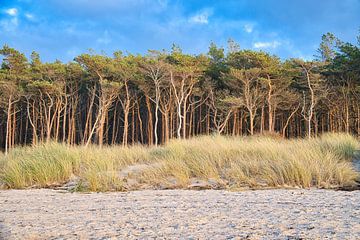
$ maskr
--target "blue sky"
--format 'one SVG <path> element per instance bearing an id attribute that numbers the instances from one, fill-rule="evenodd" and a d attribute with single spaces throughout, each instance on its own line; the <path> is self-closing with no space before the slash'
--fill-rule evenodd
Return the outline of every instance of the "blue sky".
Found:
<path id="1" fill-rule="evenodd" d="M 332 32 L 342 40 L 354 42 L 359 33 L 360 21 L 360 0 L 222 0 L 213 1 L 189 0 L 185 1 L 159 0 L 0 0 L 0 45 L 7 44 L 29 55 L 33 50 L 38 51 L 44 61 L 53 61 L 57 59 L 64 61 L 70 61 L 77 55 L 92 49 L 98 52 L 103 51 L 110 55 L 117 50 L 134 53 L 146 53 L 148 49 L 170 49 L 173 42 L 180 45 L 184 52 L 193 53 L 207 52 L 210 42 L 214 42 L 220 46 L 226 47 L 228 38 L 234 39 L 242 49 L 264 50 L 284 58 L 295 57 L 311 59 L 315 53 L 323 33 Z"/>

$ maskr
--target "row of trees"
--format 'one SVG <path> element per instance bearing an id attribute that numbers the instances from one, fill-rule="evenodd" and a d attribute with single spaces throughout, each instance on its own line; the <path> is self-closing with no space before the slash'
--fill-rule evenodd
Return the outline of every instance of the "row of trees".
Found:
<path id="1" fill-rule="evenodd" d="M 330 131 L 343 131 L 360 135 L 360 46 L 342 42 L 330 33 L 323 36 L 322 42 L 319 48 L 317 60 L 305 61 L 298 59 L 281 60 L 277 57 L 261 51 L 241 50 L 235 42 L 230 41 L 227 53 L 212 43 L 207 54 L 194 55 L 184 54 L 179 47 L 173 46 L 171 52 L 150 51 L 144 56 L 115 52 L 112 57 L 91 52 L 76 57 L 73 62 L 65 64 L 58 61 L 44 64 L 37 53 L 33 52 L 30 60 L 17 50 L 4 45 L 0 52 L 3 57 L 0 74 L 0 143 L 6 152 L 18 144 L 35 144 L 52 140 L 74 144 L 121 144 L 125 146 L 139 142 L 145 144 L 162 144 L 173 138 L 187 138 L 195 135 L 217 133 L 222 134 L 243 135 L 268 132 L 280 134 L 285 137 L 311 136 Z"/>

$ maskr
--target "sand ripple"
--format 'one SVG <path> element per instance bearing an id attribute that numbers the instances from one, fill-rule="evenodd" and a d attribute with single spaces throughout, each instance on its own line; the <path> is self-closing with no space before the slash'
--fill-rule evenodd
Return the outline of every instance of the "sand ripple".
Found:
<path id="1" fill-rule="evenodd" d="M 268 190 L 233 192 L 209 190 L 203 191 L 177 190 L 139 191 L 124 193 L 64 193 L 52 190 L 40 189 L 38 190 L 18 190 L 0 191 L 0 239 L 110 239 L 244 239 L 360 239 L 360 191 L 349 192 L 326 190 Z"/>

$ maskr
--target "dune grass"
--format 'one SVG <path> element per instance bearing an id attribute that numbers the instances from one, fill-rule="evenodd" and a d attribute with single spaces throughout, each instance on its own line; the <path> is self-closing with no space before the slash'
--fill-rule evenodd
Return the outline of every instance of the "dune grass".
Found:
<path id="1" fill-rule="evenodd" d="M 82 146 L 70 147 L 62 144 L 52 143 L 30 147 L 17 147 L 6 156 L 0 154 L 0 180 L 5 188 L 46 187 L 64 184 L 75 176 L 80 179 L 79 184 L 83 184 L 81 188 L 90 191 L 101 191 L 124 190 L 125 179 L 118 174 L 124 169 L 129 166 L 140 164 L 149 166 L 145 170 L 133 177 L 142 184 L 155 187 L 175 181 L 175 187 L 186 188 L 193 179 L 212 180 L 224 183 L 225 188 L 236 188 L 249 187 L 254 188 L 291 186 L 304 188 L 313 187 L 323 187 L 328 188 L 353 184 L 358 175 L 354 170 L 350 161 L 356 149 L 359 149 L 359 143 L 354 137 L 344 134 L 327 134 L 320 137 L 308 140 L 302 139 L 287 140 L 261 136 L 245 137 L 204 136 L 186 140 L 174 140 L 165 146 L 157 147 L 135 146 L 130 147 L 112 146 L 100 148 L 96 146 L 90 146 L 86 148 Z"/>

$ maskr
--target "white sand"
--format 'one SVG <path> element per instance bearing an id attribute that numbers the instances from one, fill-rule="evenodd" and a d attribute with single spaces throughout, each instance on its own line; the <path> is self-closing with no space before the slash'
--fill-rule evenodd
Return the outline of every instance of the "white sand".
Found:
<path id="1" fill-rule="evenodd" d="M 177 190 L 139 191 L 124 193 L 64 193 L 52 190 L 41 189 L 37 190 L 16 190 L 0 191 L 0 239 L 154 239 L 259 239 L 360 239 L 360 191 L 347 192 L 327 190 L 266 190 L 238 192 L 217 191 L 213 190 L 203 191 Z"/>

